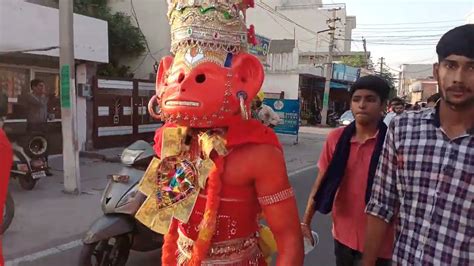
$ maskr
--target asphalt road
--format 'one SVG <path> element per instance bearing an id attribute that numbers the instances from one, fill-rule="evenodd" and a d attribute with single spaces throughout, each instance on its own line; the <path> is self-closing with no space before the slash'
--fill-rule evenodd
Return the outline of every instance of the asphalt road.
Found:
<path id="1" fill-rule="evenodd" d="M 321 265 L 328 266 L 335 265 L 333 253 L 333 242 L 331 234 L 331 220 L 329 216 L 322 216 L 317 214 L 313 221 L 313 230 L 316 230 L 320 238 L 320 243 L 312 252 L 305 257 L 305 266 L 316 265 Z M 302 216 L 311 187 L 317 173 L 316 168 L 312 168 L 296 174 L 290 177 L 292 185 L 295 189 L 300 216 Z M 76 247 L 64 251 L 29 262 L 18 263 L 19 266 L 70 266 L 77 265 L 77 259 L 80 253 L 80 247 Z M 160 265 L 160 257 L 161 255 L 159 251 L 154 251 L 145 253 L 135 252 L 131 253 L 127 265 L 153 266 Z"/>

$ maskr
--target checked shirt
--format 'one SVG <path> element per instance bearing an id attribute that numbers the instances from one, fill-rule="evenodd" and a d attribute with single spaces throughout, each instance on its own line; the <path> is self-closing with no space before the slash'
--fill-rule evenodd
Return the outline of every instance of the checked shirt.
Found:
<path id="1" fill-rule="evenodd" d="M 374 182 L 371 199 L 366 208 L 368 214 L 381 218 L 388 222 L 398 215 L 397 231 L 393 259 L 394 265 L 474 265 L 474 136 L 472 130 L 464 135 L 450 140 L 440 126 L 438 107 L 417 112 L 409 112 L 395 118 L 389 127 Z"/>

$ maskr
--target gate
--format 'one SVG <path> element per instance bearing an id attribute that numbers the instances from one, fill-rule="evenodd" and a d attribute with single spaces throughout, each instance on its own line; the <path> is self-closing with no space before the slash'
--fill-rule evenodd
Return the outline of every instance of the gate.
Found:
<path id="1" fill-rule="evenodd" d="M 95 148 L 103 148 L 125 146 L 135 141 L 140 139 L 148 141 L 152 140 L 156 129 L 162 125 L 162 123 L 152 119 L 148 112 L 147 107 L 148 101 L 155 93 L 155 85 L 153 82 L 142 80 L 99 78 L 95 78 L 93 89 L 93 104 L 94 128 L 93 139 Z"/>

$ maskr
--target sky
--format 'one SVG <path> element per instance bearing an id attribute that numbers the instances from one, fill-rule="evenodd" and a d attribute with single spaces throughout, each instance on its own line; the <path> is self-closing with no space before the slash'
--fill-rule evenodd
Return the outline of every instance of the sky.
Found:
<path id="1" fill-rule="evenodd" d="M 337 1 L 323 0 L 324 4 L 346 2 L 347 15 L 356 16 L 357 27 L 353 32 L 353 39 L 361 40 L 363 36 L 367 41 L 367 48 L 371 53 L 372 60 L 376 65 L 383 56 L 387 65 L 394 70 L 400 69 L 400 64 L 430 64 L 436 62 L 435 46 L 442 34 L 456 26 L 465 24 L 467 15 L 474 10 L 474 0 L 366 0 L 341 0 Z M 354 42 L 352 44 L 352 51 L 358 51 L 363 50 L 362 42 Z"/>

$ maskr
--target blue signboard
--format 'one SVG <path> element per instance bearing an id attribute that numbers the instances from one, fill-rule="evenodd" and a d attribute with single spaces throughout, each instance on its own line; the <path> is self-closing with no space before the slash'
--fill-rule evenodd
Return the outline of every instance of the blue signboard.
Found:
<path id="1" fill-rule="evenodd" d="M 337 80 L 345 81 L 354 82 L 359 78 L 360 74 L 360 68 L 351 67 L 343 64 L 333 64 L 333 72 L 332 79 Z"/>
<path id="2" fill-rule="evenodd" d="M 267 56 L 270 43 L 270 39 L 267 38 L 260 35 L 256 35 L 257 45 L 249 45 L 249 52 L 257 57 L 263 62 L 267 61 L 266 60 L 266 56 Z"/>
<path id="3" fill-rule="evenodd" d="M 269 106 L 280 116 L 281 120 L 280 124 L 274 128 L 275 132 L 277 133 L 294 135 L 298 135 L 300 122 L 299 121 L 300 105 L 299 100 L 290 100 L 268 99 L 264 99 L 264 104 Z"/>

